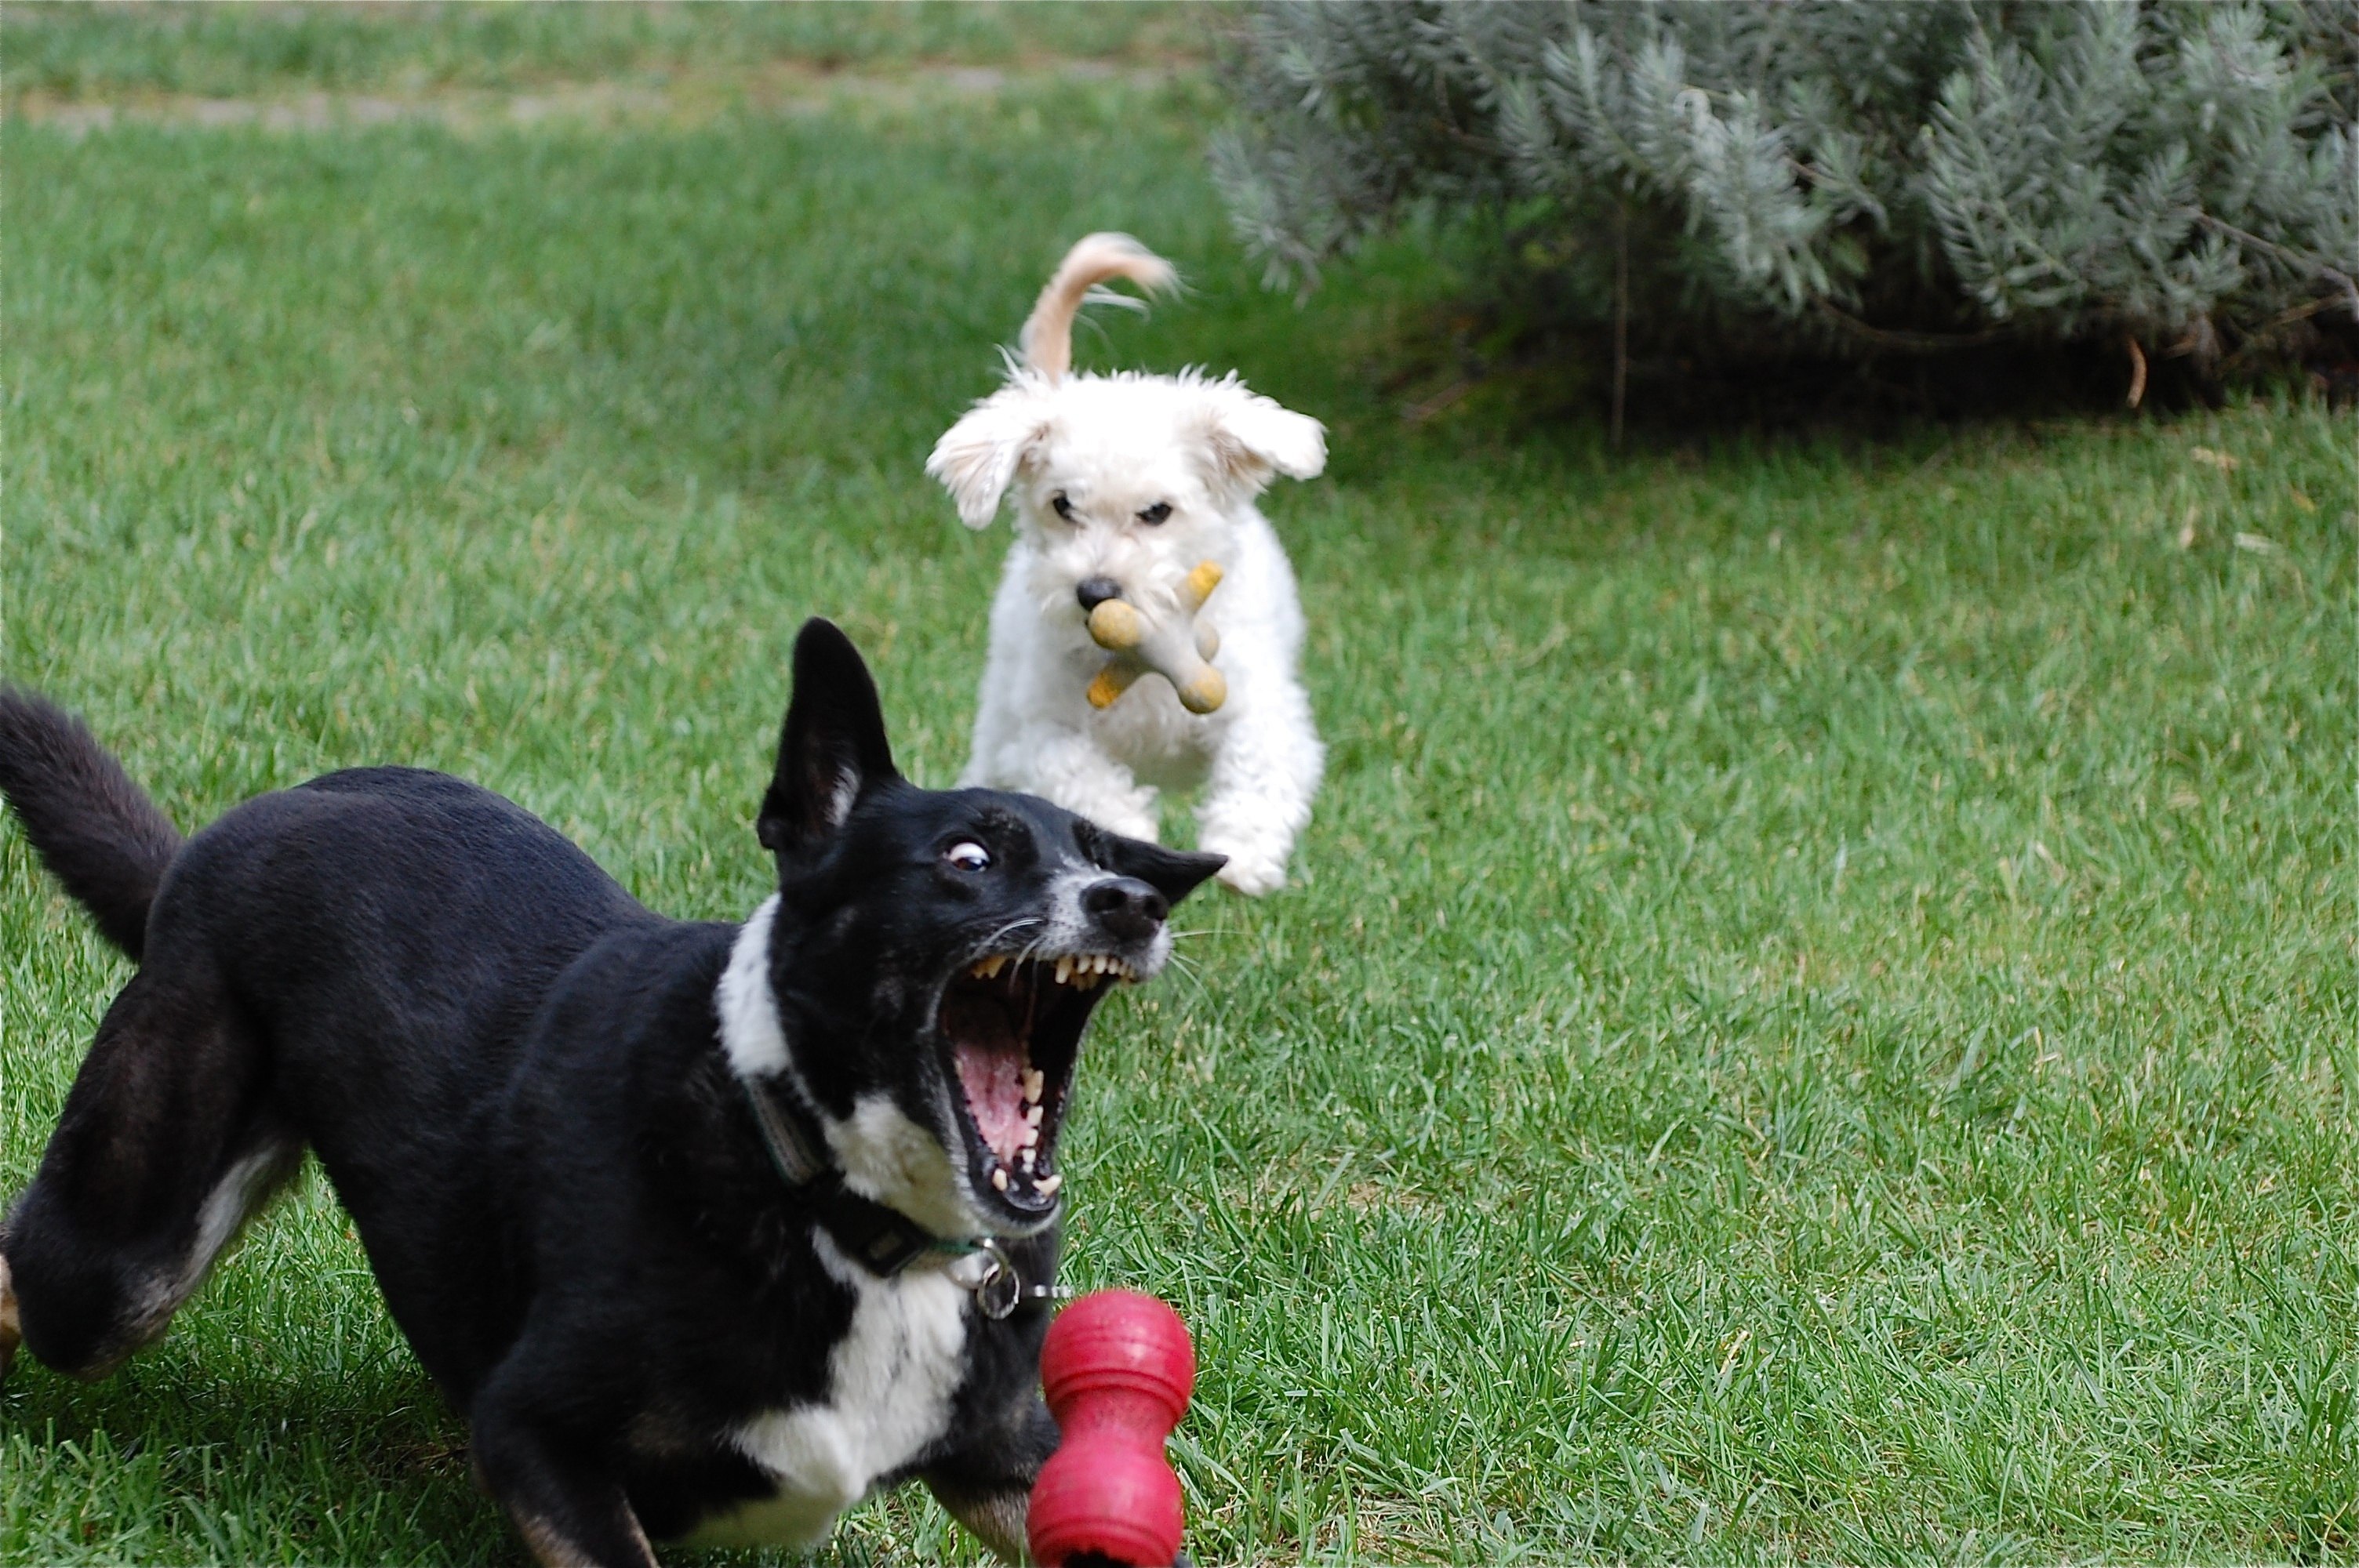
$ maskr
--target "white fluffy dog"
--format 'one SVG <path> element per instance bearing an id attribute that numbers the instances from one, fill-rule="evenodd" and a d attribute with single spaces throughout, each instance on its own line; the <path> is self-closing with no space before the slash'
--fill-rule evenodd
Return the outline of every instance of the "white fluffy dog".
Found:
<path id="1" fill-rule="evenodd" d="M 926 467 L 951 492 L 966 526 L 984 529 L 1012 493 L 1018 527 L 994 603 L 972 755 L 962 783 L 1033 792 L 1126 836 L 1157 838 L 1158 788 L 1204 785 L 1197 808 L 1198 848 L 1229 857 L 1221 880 L 1250 895 L 1279 888 L 1322 770 L 1322 750 L 1297 668 L 1304 628 L 1292 568 L 1254 500 L 1276 474 L 1307 480 L 1324 467 L 1323 427 L 1247 390 L 1234 375 L 1069 374 L 1071 321 L 1086 300 L 1127 300 L 1094 286 L 1119 276 L 1151 292 L 1173 286 L 1173 269 L 1127 236 L 1101 232 L 1076 243 L 1039 297 L 1005 384 L 940 438 Z M 1203 614 L 1221 634 L 1216 662 L 1228 680 L 1227 702 L 1208 716 L 1187 712 L 1168 680 L 1150 675 L 1102 711 L 1083 695 L 1106 656 L 1085 630 L 1090 610 L 1116 596 L 1156 614 L 1172 605 L 1189 571 L 1209 557 L 1225 573 Z"/>

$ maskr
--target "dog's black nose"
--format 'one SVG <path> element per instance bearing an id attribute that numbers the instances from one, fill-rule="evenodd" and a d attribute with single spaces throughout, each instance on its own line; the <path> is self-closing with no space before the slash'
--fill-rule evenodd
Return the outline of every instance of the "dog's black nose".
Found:
<path id="1" fill-rule="evenodd" d="M 1108 878 L 1091 886 L 1081 895 L 1083 908 L 1105 932 L 1122 940 L 1139 940 L 1152 936 L 1169 911 L 1166 897 L 1148 883 L 1132 877 Z"/>
<path id="2" fill-rule="evenodd" d="M 1099 576 L 1084 579 L 1077 585 L 1076 596 L 1085 613 L 1093 612 L 1101 602 L 1122 598 L 1122 586 L 1109 578 Z"/>

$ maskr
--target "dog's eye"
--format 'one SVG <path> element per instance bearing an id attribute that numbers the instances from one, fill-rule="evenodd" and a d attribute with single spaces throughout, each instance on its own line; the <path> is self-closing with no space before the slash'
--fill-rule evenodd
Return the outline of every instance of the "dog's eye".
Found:
<path id="1" fill-rule="evenodd" d="M 1172 506 L 1167 502 L 1158 502 L 1136 514 L 1140 522 L 1149 525 L 1157 525 L 1165 522 L 1171 515 Z"/>
<path id="2" fill-rule="evenodd" d="M 1050 505 L 1055 512 L 1061 519 L 1071 522 L 1074 520 L 1074 509 L 1068 496 L 1062 492 L 1058 492 L 1051 497 Z"/>
<path id="3" fill-rule="evenodd" d="M 964 840 L 952 845 L 945 853 L 944 859 L 960 870 L 972 872 L 984 871 L 991 865 L 991 856 L 984 847 L 971 840 Z"/>

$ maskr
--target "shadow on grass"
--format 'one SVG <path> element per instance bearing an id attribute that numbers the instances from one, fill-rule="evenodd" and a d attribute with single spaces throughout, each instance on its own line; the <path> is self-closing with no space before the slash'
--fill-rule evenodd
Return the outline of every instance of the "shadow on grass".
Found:
<path id="1" fill-rule="evenodd" d="M 340 1562 L 397 1554 L 415 1562 L 462 1562 L 507 1554 L 497 1514 L 469 1483 L 463 1429 L 406 1353 L 366 1373 L 255 1379 L 236 1371 L 211 1374 L 167 1344 L 101 1384 L 81 1385 L 45 1369 L 23 1367 L 12 1377 L 0 1436 L 0 1465 L 12 1478 L 1 1490 L 0 1554 L 17 1562 L 136 1558 L 141 1561 Z"/>

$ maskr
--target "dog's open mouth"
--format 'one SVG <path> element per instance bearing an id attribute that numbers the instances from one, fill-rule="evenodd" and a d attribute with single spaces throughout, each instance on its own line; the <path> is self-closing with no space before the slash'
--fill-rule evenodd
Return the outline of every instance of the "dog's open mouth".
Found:
<path id="1" fill-rule="evenodd" d="M 1083 1029 L 1104 984 L 1138 978 L 1128 963 L 1107 954 L 1018 960 L 1004 955 L 982 959 L 951 979 L 940 1005 L 939 1026 L 961 1088 L 972 1169 L 978 1195 L 986 1189 L 1021 1217 L 1038 1218 L 1053 1208 L 1062 1178 L 1054 1166 L 1054 1153 Z"/>

